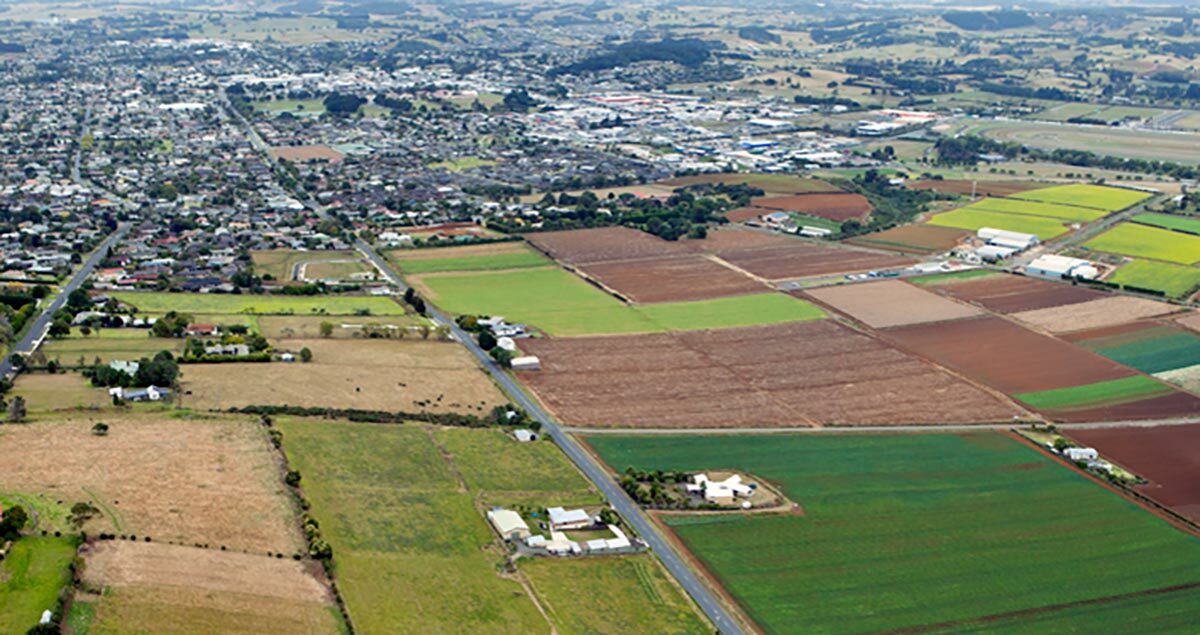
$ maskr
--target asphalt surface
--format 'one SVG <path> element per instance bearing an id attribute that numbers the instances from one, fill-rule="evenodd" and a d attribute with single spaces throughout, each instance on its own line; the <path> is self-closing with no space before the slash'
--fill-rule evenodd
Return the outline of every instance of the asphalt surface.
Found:
<path id="1" fill-rule="evenodd" d="M 79 288 L 91 274 L 112 245 L 123 237 L 129 229 L 129 225 L 121 225 L 101 243 L 83 263 L 62 288 L 61 292 L 50 302 L 21 339 L 15 343 L 9 353 L 0 363 L 0 376 L 9 378 L 14 370 L 10 360 L 11 353 L 31 353 L 44 336 L 52 320 L 53 316 L 65 303 L 70 293 Z"/>
<path id="2" fill-rule="evenodd" d="M 617 511 L 635 530 L 657 555 L 671 574 L 721 632 L 730 635 L 739 634 L 744 632 L 712 591 L 680 555 L 676 552 L 643 510 L 622 490 L 616 482 L 589 453 L 518 386 L 515 380 L 478 346 L 474 338 L 441 312 L 427 305 L 427 313 L 435 323 L 449 327 L 454 337 L 471 352 L 515 403 L 541 424 L 543 433 L 549 436 L 597 487 Z M 390 265 L 362 239 L 356 239 L 355 246 L 395 285 L 403 291 L 408 287 Z"/>

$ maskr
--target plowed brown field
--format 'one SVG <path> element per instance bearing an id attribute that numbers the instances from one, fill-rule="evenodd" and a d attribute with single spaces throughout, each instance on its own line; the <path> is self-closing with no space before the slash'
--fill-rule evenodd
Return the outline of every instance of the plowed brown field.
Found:
<path id="1" fill-rule="evenodd" d="M 541 358 L 543 370 L 518 374 L 560 418 L 571 425 L 693 428 L 777 427 L 816 424 L 870 425 L 996 422 L 1020 413 L 1014 406 L 940 369 L 899 352 L 876 339 L 829 320 L 774 326 L 638 336 L 526 340 L 521 348 Z"/>
<path id="2" fill-rule="evenodd" d="M 700 300 L 769 290 L 766 285 L 740 273 L 700 255 L 688 255 L 679 257 L 600 263 L 580 267 L 581 271 L 594 278 L 631 301 L 645 303 Z"/>
<path id="3" fill-rule="evenodd" d="M 909 258 L 801 241 L 797 239 L 786 245 L 749 249 L 738 249 L 719 252 L 721 258 L 757 276 L 770 280 L 774 280 L 875 270 L 909 265 L 916 261 Z"/>
<path id="4" fill-rule="evenodd" d="M 1131 376 L 1134 372 L 1099 355 L 1059 340 L 1024 328 L 997 316 L 894 328 L 887 331 L 887 336 L 915 353 L 1010 395 L 1020 393 L 1070 387 Z"/>
<path id="5" fill-rule="evenodd" d="M 850 244 L 856 244 L 864 246 L 899 251 L 905 253 L 931 253 L 951 250 L 970 233 L 960 229 L 930 225 L 908 225 L 870 234 L 863 235 L 846 241 Z"/>
<path id="6" fill-rule="evenodd" d="M 689 247 L 678 241 L 665 241 L 651 234 L 624 227 L 606 227 L 600 228 L 539 233 L 527 235 L 528 242 L 562 262 L 575 265 L 607 261 L 647 258 L 680 254 L 690 251 Z"/>
<path id="7" fill-rule="evenodd" d="M 1171 313 L 1178 311 L 1179 307 L 1158 301 L 1119 295 L 1109 295 L 1094 300 L 1070 305 L 1040 309 L 1012 314 L 1015 318 L 1054 333 L 1063 333 L 1105 327 Z"/>
<path id="8" fill-rule="evenodd" d="M 959 319 L 981 315 L 983 311 L 972 306 L 954 301 L 899 280 L 884 281 L 834 286 L 812 289 L 803 294 L 846 314 L 874 328 L 882 328 Z"/>
<path id="9" fill-rule="evenodd" d="M 1127 403 L 1080 410 L 1056 411 L 1052 413 L 1052 418 L 1057 421 L 1066 422 L 1091 422 L 1171 419 L 1200 416 L 1200 400 L 1191 394 L 1176 391 L 1162 396 Z"/>
<path id="10" fill-rule="evenodd" d="M 1083 287 L 1014 275 L 998 275 L 985 278 L 941 285 L 937 289 L 947 295 L 980 305 L 992 311 L 1005 314 L 1069 305 L 1104 298 L 1106 294 Z"/>
<path id="11" fill-rule="evenodd" d="M 1191 425 L 1096 429 L 1070 431 L 1070 436 L 1082 444 L 1096 448 L 1102 456 L 1143 477 L 1150 482 L 1135 488 L 1179 514 L 1200 523 L 1200 446 L 1200 423 Z"/>
<path id="12" fill-rule="evenodd" d="M 798 212 L 837 221 L 864 218 L 873 208 L 869 200 L 860 194 L 844 193 L 833 193 L 829 194 L 806 194 L 787 196 L 761 197 L 752 199 L 752 205 L 774 211 Z"/>

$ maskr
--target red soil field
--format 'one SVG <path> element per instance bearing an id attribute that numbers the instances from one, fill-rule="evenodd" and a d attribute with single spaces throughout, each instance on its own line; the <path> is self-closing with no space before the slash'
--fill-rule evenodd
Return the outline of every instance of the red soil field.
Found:
<path id="1" fill-rule="evenodd" d="M 580 270 L 631 301 L 645 303 L 699 300 L 770 290 L 764 284 L 700 255 L 689 255 L 677 257 L 609 262 L 581 266 Z"/>
<path id="2" fill-rule="evenodd" d="M 1007 394 L 1030 392 L 1077 386 L 1131 376 L 1133 371 L 1099 355 L 1060 340 L 1031 331 L 999 317 L 987 317 L 888 329 L 887 337 L 906 349 Z"/>
<path id="3" fill-rule="evenodd" d="M 1200 424 L 1144 427 L 1077 430 L 1070 431 L 1069 436 L 1084 445 L 1094 447 L 1106 458 L 1147 479 L 1148 483 L 1134 488 L 1181 515 L 1200 523 L 1200 457 Z"/>
<path id="4" fill-rule="evenodd" d="M 1200 416 L 1200 399 L 1190 394 L 1179 391 L 1160 396 L 1127 403 L 1080 410 L 1058 411 L 1050 413 L 1052 420 L 1068 423 L 1073 422 L 1122 421 L 1171 419 Z"/>
<path id="5" fill-rule="evenodd" d="M 990 181 L 980 180 L 975 183 L 975 192 L 981 196 L 1005 196 L 1050 186 L 1046 184 L 1024 181 Z M 968 195 L 972 194 L 972 180 L 928 180 L 908 184 L 909 189 L 924 190 L 933 190 L 946 193 Z"/>
<path id="6" fill-rule="evenodd" d="M 873 208 L 868 199 L 861 195 L 849 193 L 830 193 L 826 194 L 807 194 L 788 196 L 760 197 L 752 199 L 752 205 L 772 210 L 781 211 L 799 212 L 840 222 L 851 219 L 863 219 Z"/>
<path id="7" fill-rule="evenodd" d="M 837 246 L 825 245 L 797 239 L 776 247 L 722 251 L 718 253 L 719 257 L 757 276 L 770 280 L 776 280 L 841 273 L 847 273 L 905 266 L 915 263 L 913 259 Z"/>
<path id="8" fill-rule="evenodd" d="M 768 232 L 735 226 L 711 229 L 705 239 L 683 239 L 682 242 L 694 250 L 717 254 L 732 250 L 788 245 L 796 244 L 798 238 Z"/>
<path id="9" fill-rule="evenodd" d="M 1015 275 L 998 275 L 937 286 L 937 290 L 952 297 L 977 304 L 997 313 L 1005 314 L 1080 303 L 1105 297 L 1104 293 L 1082 287 Z"/>
<path id="10" fill-rule="evenodd" d="M 751 206 L 734 209 L 725 213 L 725 218 L 734 223 L 744 223 L 748 221 L 754 221 L 767 214 L 771 213 L 772 210 Z"/>
<path id="11" fill-rule="evenodd" d="M 600 427 L 734 428 L 797 426 L 819 424 L 865 425 L 1003 422 L 1020 413 L 1014 406 L 938 368 L 904 354 L 867 335 L 828 319 L 771 326 L 655 335 L 524 340 L 520 345 L 526 353 L 541 357 L 542 370 L 517 374 L 567 424 Z"/>
<path id="12" fill-rule="evenodd" d="M 847 243 L 908 253 L 924 254 L 951 250 L 963 240 L 970 233 L 960 229 L 928 225 L 909 225 L 851 238 Z"/>
<path id="13" fill-rule="evenodd" d="M 633 229 L 617 226 L 600 228 L 537 233 L 526 235 L 527 241 L 539 249 L 549 254 L 555 259 L 568 264 L 582 264 L 606 261 L 658 257 L 688 252 L 690 248 L 679 241 L 665 241 L 653 235 Z"/>

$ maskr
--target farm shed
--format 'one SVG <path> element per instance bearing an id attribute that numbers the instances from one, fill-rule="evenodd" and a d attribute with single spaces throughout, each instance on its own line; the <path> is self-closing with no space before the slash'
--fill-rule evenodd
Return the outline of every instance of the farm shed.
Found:
<path id="1" fill-rule="evenodd" d="M 566 530 L 584 528 L 590 526 L 593 522 L 590 516 L 583 509 L 566 510 L 561 507 L 550 507 L 547 511 L 552 529 L 559 530 Z"/>
<path id="2" fill-rule="evenodd" d="M 977 234 L 978 238 L 992 245 L 1010 247 L 1019 250 L 1027 249 L 1039 243 L 1039 239 L 1036 235 L 988 227 L 983 227 L 978 230 Z"/>
<path id="3" fill-rule="evenodd" d="M 1093 279 L 1099 275 L 1099 271 L 1091 262 L 1082 259 L 1050 254 L 1040 256 L 1027 265 L 1026 274 L 1053 279 L 1061 279 L 1067 276 L 1088 279 Z"/>
<path id="4" fill-rule="evenodd" d="M 500 508 L 495 508 L 487 512 L 487 518 L 500 536 L 506 540 L 522 539 L 530 536 L 530 529 L 519 514 L 511 510 Z"/>
<path id="5" fill-rule="evenodd" d="M 1074 447 L 1064 449 L 1062 453 L 1064 457 L 1072 461 L 1093 461 L 1098 459 L 1099 455 L 1097 451 L 1093 448 L 1087 448 Z"/>
<path id="6" fill-rule="evenodd" d="M 535 356 L 523 356 L 511 359 L 511 367 L 513 370 L 524 371 L 533 371 L 540 370 L 541 366 L 539 358 Z"/>

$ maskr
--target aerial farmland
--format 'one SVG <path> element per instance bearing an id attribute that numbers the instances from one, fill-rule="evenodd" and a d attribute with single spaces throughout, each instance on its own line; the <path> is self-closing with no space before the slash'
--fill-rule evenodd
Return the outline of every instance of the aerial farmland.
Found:
<path id="1" fill-rule="evenodd" d="M 1082 633 L 1196 635 L 1200 619 L 1200 45 L 1200 8 L 1193 2 L 912 3 L 383 0 L 226 0 L 221 3 L 9 0 L 0 14 L 0 635 L 246 634 L 863 635 Z"/>

